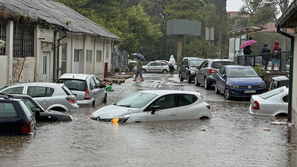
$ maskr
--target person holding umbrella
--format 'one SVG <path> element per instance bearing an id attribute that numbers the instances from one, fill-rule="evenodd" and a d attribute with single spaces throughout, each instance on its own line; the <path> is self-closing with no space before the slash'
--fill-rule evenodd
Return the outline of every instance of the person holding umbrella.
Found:
<path id="1" fill-rule="evenodd" d="M 137 65 L 135 66 L 137 67 L 134 80 L 132 81 L 137 81 L 138 74 L 139 74 L 141 78 L 141 82 L 145 81 L 144 80 L 143 76 L 142 75 L 142 64 L 143 66 L 141 59 L 140 61 L 140 57 L 138 56 L 136 56 Z"/>

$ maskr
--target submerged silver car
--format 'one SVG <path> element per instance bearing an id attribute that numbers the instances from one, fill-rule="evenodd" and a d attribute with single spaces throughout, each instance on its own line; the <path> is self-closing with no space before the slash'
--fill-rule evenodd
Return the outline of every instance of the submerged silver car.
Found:
<path id="1" fill-rule="evenodd" d="M 39 104 L 45 109 L 49 110 L 64 111 L 78 111 L 79 107 L 77 103 L 76 96 L 63 84 L 52 83 L 42 82 L 29 82 L 27 83 L 16 83 L 5 86 L 6 87 L 1 88 L 0 92 L 2 93 L 15 94 L 26 94 L 30 96 Z"/>
<path id="2" fill-rule="evenodd" d="M 149 62 L 147 65 L 143 65 L 142 67 L 142 71 L 143 73 L 150 72 L 160 73 L 167 74 L 165 73 L 169 72 L 169 66 L 163 62 L 155 61 L 151 61 L 153 62 Z"/>
<path id="3" fill-rule="evenodd" d="M 133 122 L 165 121 L 176 120 L 198 119 L 203 118 L 212 118 L 210 107 L 203 99 L 203 98 L 199 92 L 182 91 L 166 90 L 147 90 L 134 93 L 127 97 L 114 104 L 103 107 L 92 113 L 91 119 L 99 121 L 116 123 Z"/>
<path id="4" fill-rule="evenodd" d="M 284 86 L 283 87 L 277 88 L 262 94 L 258 95 L 252 95 L 250 102 L 249 112 L 254 115 L 268 116 L 287 115 L 288 113 L 288 87 Z"/>
<path id="5" fill-rule="evenodd" d="M 107 97 L 107 93 L 105 89 L 105 85 L 100 83 L 102 82 L 94 75 L 92 74 L 84 74 L 70 73 L 67 73 L 63 74 L 58 78 L 56 82 L 59 83 L 64 83 L 73 93 L 77 95 L 77 103 L 80 105 L 96 105 L 106 101 Z"/>

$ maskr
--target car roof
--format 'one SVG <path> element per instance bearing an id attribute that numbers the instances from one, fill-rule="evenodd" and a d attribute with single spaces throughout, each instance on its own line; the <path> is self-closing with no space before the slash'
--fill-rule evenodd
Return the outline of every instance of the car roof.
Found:
<path id="1" fill-rule="evenodd" d="M 47 82 L 24 82 L 20 83 L 13 83 L 5 86 L 2 88 L 5 88 L 13 86 L 20 86 L 25 85 L 36 86 L 34 85 L 39 86 L 49 86 L 49 85 L 51 86 L 64 85 L 63 83 L 59 83 Z"/>
<path id="2" fill-rule="evenodd" d="M 224 65 L 224 67 L 229 68 L 253 68 L 251 66 L 247 66 L 237 65 Z"/>
<path id="3" fill-rule="evenodd" d="M 288 80 L 290 79 L 286 76 L 279 76 L 271 78 L 276 81 L 287 80 Z"/>
<path id="4" fill-rule="evenodd" d="M 229 61 L 233 62 L 233 60 L 229 59 L 208 59 L 206 60 L 215 61 Z"/>
<path id="5" fill-rule="evenodd" d="M 189 91 L 175 90 L 142 90 L 144 91 L 140 91 L 138 92 L 149 93 L 156 94 L 160 96 L 172 93 L 180 94 L 184 94 L 185 93 L 189 94 L 202 95 L 198 92 Z"/>
<path id="6" fill-rule="evenodd" d="M 89 74 L 75 73 L 65 73 L 61 75 L 58 79 L 76 79 L 85 80 L 90 76 L 94 76 L 93 74 Z"/>

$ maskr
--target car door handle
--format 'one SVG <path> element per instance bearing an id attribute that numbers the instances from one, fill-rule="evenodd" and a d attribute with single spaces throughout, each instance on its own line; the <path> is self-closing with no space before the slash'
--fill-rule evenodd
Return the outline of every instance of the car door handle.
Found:
<path id="1" fill-rule="evenodd" d="M 177 114 L 174 113 L 172 113 L 168 116 L 175 116 Z"/>

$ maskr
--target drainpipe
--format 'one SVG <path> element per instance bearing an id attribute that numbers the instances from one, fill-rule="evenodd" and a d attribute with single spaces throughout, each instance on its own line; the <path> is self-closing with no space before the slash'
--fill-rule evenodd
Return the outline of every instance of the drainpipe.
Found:
<path id="1" fill-rule="evenodd" d="M 53 43 L 52 48 L 53 46 L 53 83 L 56 79 L 55 75 L 57 70 L 56 69 L 56 42 L 57 34 L 58 30 L 55 30 L 53 36 Z"/>
<path id="2" fill-rule="evenodd" d="M 60 45 L 60 41 L 66 37 L 67 37 L 68 33 L 67 35 L 66 31 L 62 31 L 66 34 L 65 35 L 58 39 L 57 42 L 58 46 L 57 55 L 57 66 L 59 66 L 60 54 L 59 49 Z M 59 76 L 59 70 L 57 70 L 57 76 Z"/>
<path id="3" fill-rule="evenodd" d="M 292 89 L 293 73 L 293 64 L 294 56 L 293 58 L 294 48 L 294 41 L 295 37 L 285 32 L 281 31 L 280 27 L 278 25 L 277 27 L 277 32 L 291 39 L 291 43 L 290 58 L 290 65 L 289 76 L 290 74 L 289 79 L 289 93 L 288 110 L 288 122 L 291 122 L 292 120 Z"/>

